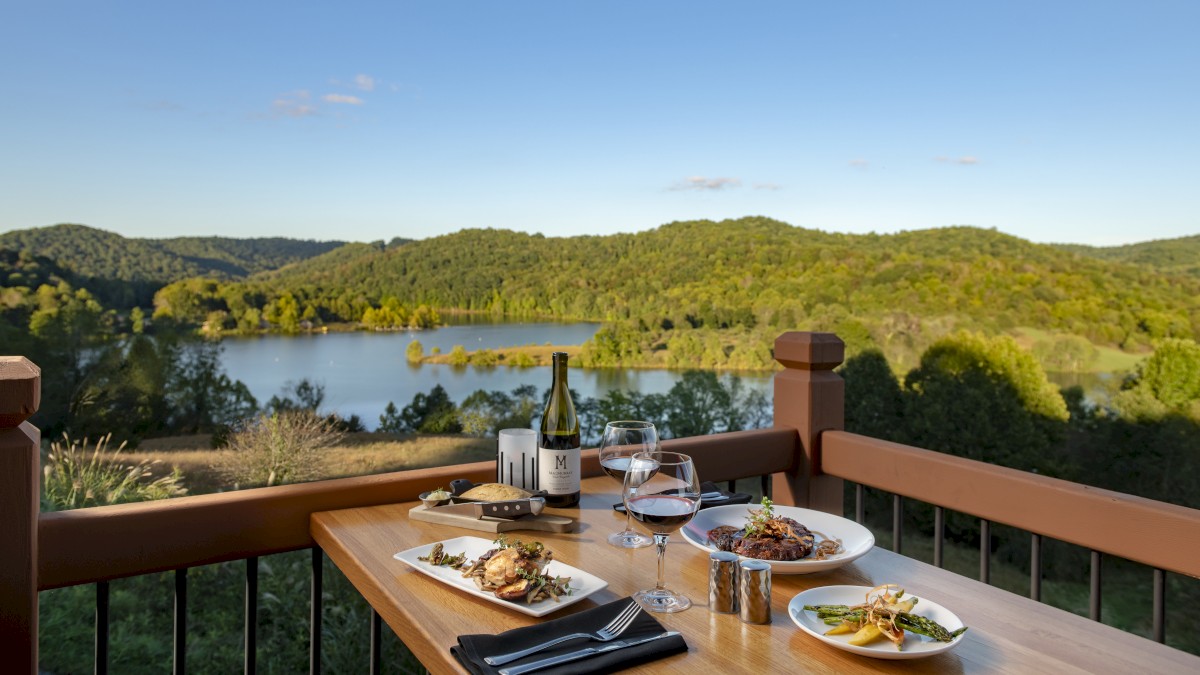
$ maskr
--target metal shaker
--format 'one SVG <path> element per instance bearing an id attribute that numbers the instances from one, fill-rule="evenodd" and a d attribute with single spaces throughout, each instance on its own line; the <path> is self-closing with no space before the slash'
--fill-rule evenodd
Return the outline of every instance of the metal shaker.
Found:
<path id="1" fill-rule="evenodd" d="M 737 613 L 738 609 L 738 562 L 739 556 L 731 552 L 723 551 L 718 551 L 710 554 L 709 581 L 709 609 L 713 612 L 727 614 Z"/>
<path id="2" fill-rule="evenodd" d="M 741 560 L 738 576 L 738 600 L 740 617 L 743 622 L 755 624 L 767 624 L 771 622 L 771 569 L 769 563 L 761 560 Z"/>

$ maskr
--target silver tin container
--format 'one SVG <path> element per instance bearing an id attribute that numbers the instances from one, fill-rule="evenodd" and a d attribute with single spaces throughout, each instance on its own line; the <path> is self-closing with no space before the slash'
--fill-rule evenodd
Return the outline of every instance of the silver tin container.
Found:
<path id="1" fill-rule="evenodd" d="M 738 576 L 738 600 L 740 617 L 743 622 L 754 624 L 767 624 L 771 622 L 771 569 L 769 563 L 759 560 L 741 560 Z"/>
<path id="2" fill-rule="evenodd" d="M 711 612 L 727 614 L 738 613 L 738 562 L 739 556 L 731 552 L 718 551 L 710 554 L 709 581 L 709 608 Z"/>

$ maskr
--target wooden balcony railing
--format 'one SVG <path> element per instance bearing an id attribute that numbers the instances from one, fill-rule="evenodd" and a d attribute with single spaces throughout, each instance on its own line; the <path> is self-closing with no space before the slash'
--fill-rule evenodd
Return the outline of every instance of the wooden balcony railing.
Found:
<path id="1" fill-rule="evenodd" d="M 107 672 L 107 583 L 112 579 L 176 569 L 175 671 L 185 671 L 187 567 L 234 560 L 246 560 L 246 673 L 254 672 L 257 557 L 273 553 L 313 548 L 310 660 L 315 673 L 320 667 L 321 556 L 308 531 L 312 512 L 414 500 L 420 492 L 461 477 L 482 480 L 494 476 L 492 463 L 487 462 L 43 514 L 39 514 L 39 431 L 24 421 L 38 409 L 40 372 L 20 357 L 0 357 L 0 629 L 0 649 L 11 672 L 37 673 L 37 593 L 42 590 L 91 583 L 97 584 L 96 671 Z M 858 484 L 857 518 L 862 521 L 862 486 L 893 492 L 899 507 L 904 496 L 934 504 L 939 515 L 948 508 L 980 517 L 984 530 L 994 521 L 1030 531 L 1038 558 L 1042 536 L 1089 547 L 1096 562 L 1101 553 L 1130 559 L 1154 567 L 1155 637 L 1162 642 L 1163 589 L 1167 572 L 1200 577 L 1200 511 L 1192 510 L 843 432 L 843 382 L 833 369 L 843 361 L 843 343 L 833 334 L 792 332 L 777 338 L 774 356 L 786 368 L 775 377 L 774 428 L 665 441 L 664 446 L 695 456 L 701 475 L 710 481 L 760 477 L 775 501 L 842 514 L 844 479 Z M 584 454 L 584 475 L 601 473 L 594 450 Z M 1099 563 L 1093 565 L 1093 606 L 1099 618 Z M 377 665 L 379 621 L 375 615 L 371 627 L 373 666 Z M 1110 534 L 1114 531 L 1138 531 L 1137 543 Z M 937 531 L 935 562 L 940 565 L 941 531 Z M 981 556 L 981 577 L 986 581 L 987 550 Z"/>

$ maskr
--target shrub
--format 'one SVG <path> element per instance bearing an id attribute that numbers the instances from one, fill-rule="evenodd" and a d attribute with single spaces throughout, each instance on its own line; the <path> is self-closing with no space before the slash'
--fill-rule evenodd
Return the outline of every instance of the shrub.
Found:
<path id="1" fill-rule="evenodd" d="M 249 421 L 239 430 L 230 435 L 227 452 L 214 467 L 228 480 L 240 486 L 267 486 L 311 480 L 319 476 L 324 462 L 323 450 L 339 442 L 343 436 L 328 419 L 316 415 L 309 411 L 287 411 L 268 416 L 263 415 Z"/>
<path id="2" fill-rule="evenodd" d="M 125 446 L 124 442 L 114 451 L 107 450 L 111 434 L 99 439 L 90 453 L 87 449 L 89 440 L 73 441 L 64 433 L 63 443 L 52 443 L 44 462 L 42 488 L 42 507 L 49 510 L 64 510 L 112 504 L 162 499 L 186 494 L 181 473 L 176 469 L 169 475 L 154 478 L 152 468 L 160 462 L 141 461 L 135 464 L 125 464 L 120 455 Z"/>
<path id="3" fill-rule="evenodd" d="M 406 358 L 407 362 L 417 364 L 421 363 L 424 357 L 423 345 L 419 342 L 421 341 L 413 340 L 406 349 Z"/>

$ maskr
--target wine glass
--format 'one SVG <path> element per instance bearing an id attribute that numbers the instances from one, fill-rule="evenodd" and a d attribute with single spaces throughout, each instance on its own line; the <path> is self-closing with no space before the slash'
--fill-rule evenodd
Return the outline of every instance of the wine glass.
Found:
<path id="1" fill-rule="evenodd" d="M 653 535 L 658 555 L 658 572 L 656 588 L 639 591 L 632 596 L 649 611 L 666 613 L 684 611 L 692 604 L 686 596 L 667 589 L 664 584 L 665 552 L 669 534 L 690 521 L 698 509 L 701 501 L 700 487 L 693 461 L 688 455 L 657 450 L 635 454 L 631 459 L 625 478 L 622 495 L 627 511 L 642 527 Z"/>
<path id="2" fill-rule="evenodd" d="M 636 453 L 658 450 L 658 434 L 653 424 L 642 421 L 616 421 L 607 423 L 599 445 L 599 458 L 602 469 L 611 477 L 624 484 L 624 479 L 632 457 Z M 653 539 L 632 529 L 631 517 L 626 509 L 627 518 L 624 531 L 609 535 L 607 540 L 610 545 L 621 548 L 640 548 L 652 545 Z"/>

